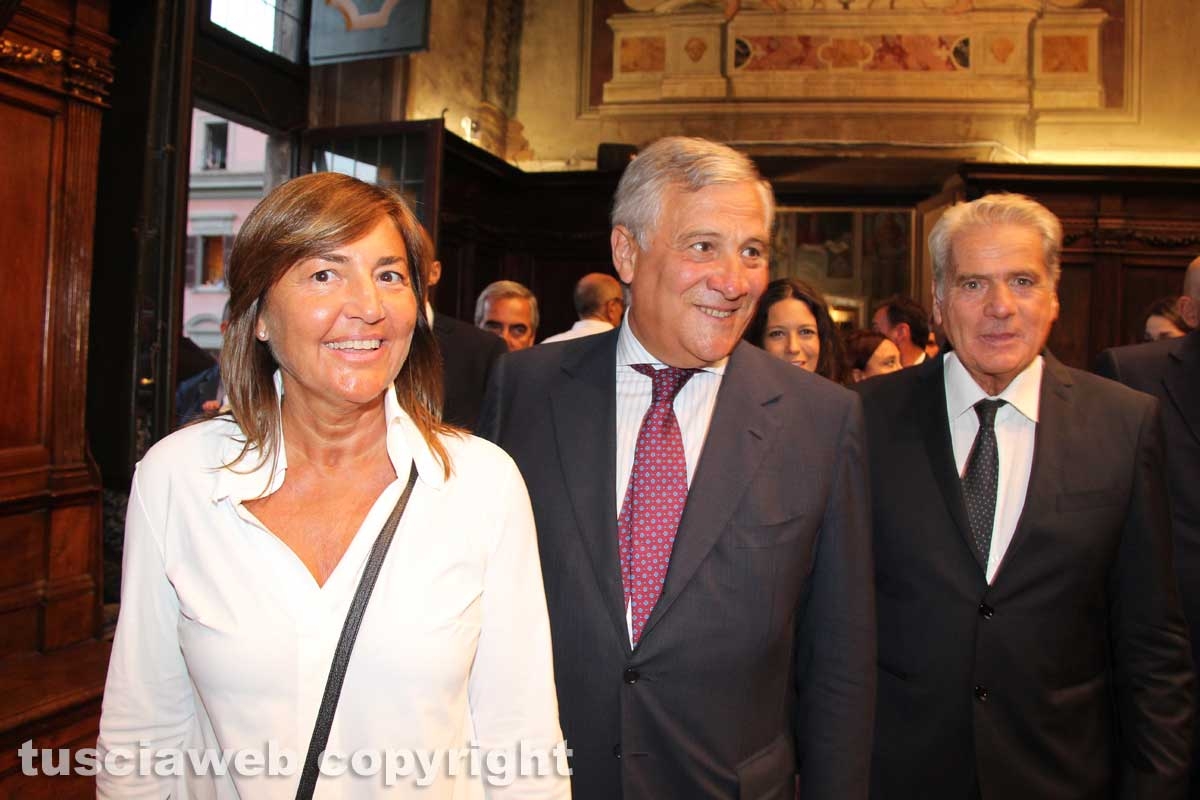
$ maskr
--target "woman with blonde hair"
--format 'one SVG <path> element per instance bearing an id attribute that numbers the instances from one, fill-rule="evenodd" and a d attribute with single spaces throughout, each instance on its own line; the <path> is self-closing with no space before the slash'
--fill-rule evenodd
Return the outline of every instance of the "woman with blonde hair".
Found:
<path id="1" fill-rule="evenodd" d="M 424 309 L 429 241 L 403 201 L 387 190 L 336 173 L 297 177 L 271 193 L 248 217 L 235 241 L 228 268 L 231 315 L 220 366 L 233 412 L 183 428 L 152 447 L 135 472 L 127 519 L 122 601 L 101 719 L 100 796 L 309 797 L 318 786 L 326 796 L 482 797 L 496 783 L 453 755 L 474 749 L 477 768 L 491 751 L 547 750 L 560 742 L 546 611 L 531 510 L 520 474 L 502 450 L 440 423 L 440 361 Z M 507 777 L 506 797 L 567 798 L 570 784 L 560 768 L 543 777 Z M 128 753 L 154 764 L 158 753 L 183 753 L 185 768 L 129 771 L 107 768 Z M 280 769 L 198 769 L 188 758 L 248 752 L 247 763 Z"/>

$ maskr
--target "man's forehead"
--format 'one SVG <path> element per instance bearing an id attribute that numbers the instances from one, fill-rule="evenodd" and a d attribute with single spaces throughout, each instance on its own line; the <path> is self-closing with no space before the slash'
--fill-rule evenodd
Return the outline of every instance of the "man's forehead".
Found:
<path id="1" fill-rule="evenodd" d="M 719 219 L 722 212 L 731 212 L 753 210 L 762 212 L 768 236 L 771 223 L 771 211 L 765 199 L 762 187 L 755 181 L 746 180 L 734 182 L 721 182 L 694 189 L 680 183 L 669 184 L 663 194 L 655 227 L 671 217 L 672 212 L 686 205 L 689 212 L 712 212 L 712 216 Z"/>
<path id="2" fill-rule="evenodd" d="M 528 299 L 520 296 L 512 295 L 494 298 L 489 298 L 486 304 L 486 310 L 489 315 L 495 312 L 498 308 L 502 307 L 509 311 L 516 311 L 519 313 L 526 314 L 530 313 L 532 309 Z"/>

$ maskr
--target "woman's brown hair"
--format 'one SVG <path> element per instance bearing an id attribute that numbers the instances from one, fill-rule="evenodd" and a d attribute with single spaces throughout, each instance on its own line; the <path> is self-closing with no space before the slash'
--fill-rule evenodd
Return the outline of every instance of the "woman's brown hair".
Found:
<path id="1" fill-rule="evenodd" d="M 853 374 L 855 370 L 865 371 L 870 360 L 886 338 L 883 334 L 876 331 L 859 329 L 851 332 L 844 338 L 845 360 L 843 382 L 850 386 L 855 380 Z"/>
<path id="2" fill-rule="evenodd" d="M 774 304 L 787 299 L 797 299 L 807 306 L 815 318 L 820 346 L 815 373 L 835 382 L 841 382 L 843 363 L 842 346 L 840 334 L 831 316 L 826 300 L 818 290 L 805 282 L 795 278 L 780 278 L 770 282 L 760 299 L 754 315 L 743 336 L 744 340 L 763 349 L 769 311 Z"/>
<path id="3" fill-rule="evenodd" d="M 255 337 L 256 323 L 269 289 L 296 263 L 354 242 L 369 233 L 384 218 L 390 219 L 405 243 L 406 257 L 418 313 L 409 353 L 394 383 L 399 404 L 412 419 L 449 478 L 451 461 L 438 435 L 456 430 L 441 422 L 442 392 L 442 369 L 436 341 L 425 313 L 428 273 L 433 255 L 430 241 L 415 216 L 399 196 L 384 188 L 340 174 L 326 172 L 297 177 L 274 190 L 250 213 L 235 239 L 226 274 L 229 291 L 230 322 L 224 336 L 221 360 L 222 381 L 229 396 L 232 413 L 244 436 L 241 453 L 226 467 L 234 467 L 254 451 L 261 465 L 278 454 L 279 406 L 273 379 L 277 364 L 268 346 Z"/>

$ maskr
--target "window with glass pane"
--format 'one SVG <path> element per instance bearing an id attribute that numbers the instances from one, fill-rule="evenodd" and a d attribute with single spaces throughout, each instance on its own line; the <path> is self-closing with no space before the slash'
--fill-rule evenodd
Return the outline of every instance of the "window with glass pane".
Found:
<path id="1" fill-rule="evenodd" d="M 426 179 L 425 172 L 427 137 L 424 131 L 383 135 L 353 136 L 313 145 L 311 168 L 313 172 L 333 171 L 352 176 L 396 190 L 414 210 L 420 220 L 426 221 L 422 202 Z"/>
<path id="2" fill-rule="evenodd" d="M 304 7 L 303 0 L 211 0 L 210 20 L 215 24 L 262 48 L 295 62 L 300 61 Z"/>
<path id="3" fill-rule="evenodd" d="M 204 157 L 203 167 L 205 170 L 226 169 L 226 154 L 228 143 L 228 123 L 224 121 L 210 122 L 205 124 Z"/>

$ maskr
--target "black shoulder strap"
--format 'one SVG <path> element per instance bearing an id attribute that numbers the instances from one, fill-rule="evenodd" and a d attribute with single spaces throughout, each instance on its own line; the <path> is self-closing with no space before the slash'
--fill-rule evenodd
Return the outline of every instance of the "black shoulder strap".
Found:
<path id="1" fill-rule="evenodd" d="M 394 535 L 417 479 L 417 469 L 414 461 L 407 484 L 374 544 L 346 618 L 334 656 L 308 750 L 296 795 L 297 800 L 311 800 L 319 774 L 320 758 L 326 747 L 351 653 L 370 597 Z"/>

